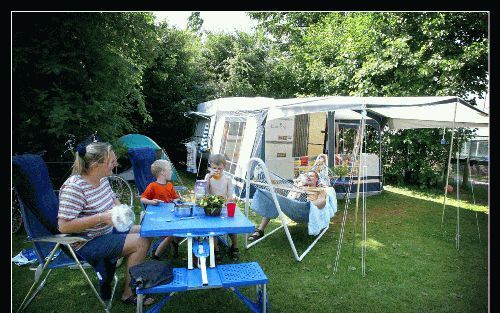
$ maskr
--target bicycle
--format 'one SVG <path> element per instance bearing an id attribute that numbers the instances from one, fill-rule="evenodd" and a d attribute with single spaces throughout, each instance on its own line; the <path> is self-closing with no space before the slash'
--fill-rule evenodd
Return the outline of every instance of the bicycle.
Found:
<path id="1" fill-rule="evenodd" d="M 11 189 L 12 197 L 12 219 L 11 230 L 12 234 L 18 233 L 23 227 L 23 218 L 21 212 L 20 204 L 15 190 L 13 186 Z"/>

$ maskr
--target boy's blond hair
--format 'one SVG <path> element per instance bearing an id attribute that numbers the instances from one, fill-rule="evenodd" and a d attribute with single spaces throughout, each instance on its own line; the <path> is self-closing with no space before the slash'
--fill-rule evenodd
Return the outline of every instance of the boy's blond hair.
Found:
<path id="1" fill-rule="evenodd" d="M 162 159 L 158 160 L 156 160 L 152 163 L 151 167 L 151 171 L 154 177 L 157 177 L 162 170 L 171 170 L 171 166 L 172 167 L 169 161 Z"/>
<path id="2" fill-rule="evenodd" d="M 224 155 L 220 154 L 214 154 L 212 155 L 211 155 L 208 162 L 210 163 L 208 164 L 220 164 L 225 165 L 226 163 L 226 157 Z"/>

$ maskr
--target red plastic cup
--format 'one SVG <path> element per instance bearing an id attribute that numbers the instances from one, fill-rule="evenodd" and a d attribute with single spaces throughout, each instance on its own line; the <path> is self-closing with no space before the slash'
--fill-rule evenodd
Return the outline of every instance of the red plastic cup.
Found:
<path id="1" fill-rule="evenodd" d="M 229 202 L 228 204 L 227 202 L 227 211 L 228 217 L 234 217 L 236 205 L 237 204 L 233 202 Z"/>

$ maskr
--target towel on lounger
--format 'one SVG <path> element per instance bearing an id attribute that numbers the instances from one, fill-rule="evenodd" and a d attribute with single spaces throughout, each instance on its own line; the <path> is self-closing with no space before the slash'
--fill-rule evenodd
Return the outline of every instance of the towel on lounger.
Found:
<path id="1" fill-rule="evenodd" d="M 308 235 L 318 235 L 321 231 L 323 229 L 328 226 L 330 220 L 335 214 L 337 210 L 337 202 L 335 190 L 331 187 L 326 187 L 326 203 L 324 207 L 320 209 L 311 202 L 310 203 L 308 230 Z"/>

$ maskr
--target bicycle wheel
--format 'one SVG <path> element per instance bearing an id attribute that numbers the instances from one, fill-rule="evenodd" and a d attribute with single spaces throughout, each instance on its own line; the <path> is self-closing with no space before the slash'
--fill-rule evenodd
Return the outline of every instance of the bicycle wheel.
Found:
<path id="1" fill-rule="evenodd" d="M 12 190 L 12 226 L 11 230 L 13 234 L 18 232 L 22 229 L 23 223 L 23 218 L 22 218 L 20 205 L 14 190 Z"/>
<path id="2" fill-rule="evenodd" d="M 133 203 L 134 197 L 132 188 L 128 182 L 123 178 L 117 175 L 112 175 L 108 177 L 108 179 L 109 183 L 115 194 L 122 204 L 126 204 L 132 208 L 133 207 Z"/>

